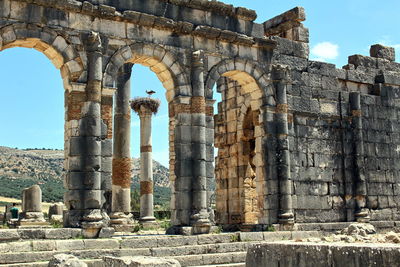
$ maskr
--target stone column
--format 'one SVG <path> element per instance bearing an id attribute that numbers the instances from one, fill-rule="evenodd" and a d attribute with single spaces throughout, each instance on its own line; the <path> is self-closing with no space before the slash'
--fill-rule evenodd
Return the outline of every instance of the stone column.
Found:
<path id="1" fill-rule="evenodd" d="M 133 64 L 128 63 L 123 65 L 118 73 L 117 84 L 117 88 L 115 105 L 114 124 L 114 136 L 112 174 L 112 205 L 111 222 L 114 228 L 118 231 L 129 231 L 133 226 L 133 222 L 131 213 L 131 192 L 130 188 L 131 184 L 131 165 L 130 142 L 131 113 L 130 104 L 130 84 L 131 72 Z"/>
<path id="2" fill-rule="evenodd" d="M 98 33 L 92 32 L 87 35 L 85 44 L 88 56 L 88 73 L 85 91 L 85 96 L 80 108 L 80 116 L 75 117 L 78 124 L 77 131 L 69 142 L 69 146 L 68 171 L 66 179 L 69 189 L 65 196 L 65 203 L 68 209 L 64 223 L 70 227 L 79 227 L 83 228 L 83 235 L 88 238 L 97 237 L 101 229 L 109 224 L 109 216 L 102 210 L 104 201 L 103 192 L 101 189 L 101 133 L 102 126 L 101 109 L 102 77 L 103 77 L 102 66 L 102 42 Z"/>
<path id="3" fill-rule="evenodd" d="M 152 158 L 152 137 L 151 128 L 152 130 L 151 122 L 153 113 L 157 113 L 161 101 L 150 98 L 137 98 L 132 101 L 131 104 L 132 109 L 139 115 L 140 119 L 140 169 L 140 223 L 146 227 L 155 224 L 156 220 L 154 216 L 153 199 L 153 181 Z"/>
<path id="4" fill-rule="evenodd" d="M 44 216 L 42 210 L 42 193 L 41 188 L 37 185 L 33 185 L 32 187 L 26 188 L 22 191 L 22 212 L 20 215 L 20 223 L 22 224 L 26 222 L 32 223 L 36 223 L 45 222 Z"/>
<path id="5" fill-rule="evenodd" d="M 192 151 L 193 169 L 192 188 L 193 192 L 192 207 L 191 224 L 193 227 L 193 234 L 200 234 L 209 233 L 211 225 L 209 218 L 210 216 L 207 208 L 207 183 L 206 160 L 206 107 L 204 81 L 204 55 L 203 51 L 195 51 L 192 55 L 192 73 L 191 77 L 192 81 L 192 98 L 191 102 L 192 124 L 191 130 L 192 132 Z"/>
<path id="6" fill-rule="evenodd" d="M 359 92 L 351 92 L 350 95 L 350 105 L 352 120 L 351 124 L 353 133 L 353 143 L 354 167 L 354 178 L 355 190 L 354 194 L 355 202 L 355 216 L 356 220 L 360 222 L 364 222 L 369 221 L 369 217 L 368 212 L 366 209 L 366 201 L 367 193 L 365 173 L 364 153 L 363 130 L 362 122 L 361 99 Z"/>
<path id="7" fill-rule="evenodd" d="M 62 216 L 63 215 L 64 205 L 63 203 L 56 203 L 52 205 L 49 208 L 48 213 L 48 217 L 50 218 L 54 215 L 58 215 Z"/>
<path id="8" fill-rule="evenodd" d="M 274 84 L 276 91 L 276 112 L 275 116 L 276 120 L 277 148 L 277 171 L 279 186 L 280 210 L 278 215 L 279 223 L 285 225 L 292 225 L 294 222 L 294 217 L 292 199 L 292 185 L 290 169 L 290 164 L 289 143 L 288 136 L 289 132 L 288 127 L 288 106 L 286 93 L 288 84 L 290 80 L 288 70 L 286 67 L 278 65 L 274 67 L 273 74 Z"/>

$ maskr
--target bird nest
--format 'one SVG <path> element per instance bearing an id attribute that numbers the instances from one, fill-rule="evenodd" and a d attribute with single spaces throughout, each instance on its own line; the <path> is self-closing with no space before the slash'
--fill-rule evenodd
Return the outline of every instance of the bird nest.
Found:
<path id="1" fill-rule="evenodd" d="M 142 106 L 151 111 L 155 114 L 157 113 L 160 105 L 160 100 L 151 98 L 149 97 L 141 97 L 131 100 L 131 108 L 137 113 L 139 113 L 141 106 Z"/>

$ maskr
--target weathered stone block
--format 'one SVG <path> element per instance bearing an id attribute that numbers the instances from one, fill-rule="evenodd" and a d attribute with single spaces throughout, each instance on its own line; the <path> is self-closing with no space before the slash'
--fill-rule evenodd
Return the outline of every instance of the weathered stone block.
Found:
<path id="1" fill-rule="evenodd" d="M 87 267 L 87 264 L 81 261 L 76 257 L 71 255 L 63 254 L 58 254 L 53 256 L 48 265 L 50 267 L 64 267 L 68 266 L 83 267 Z"/>
<path id="2" fill-rule="evenodd" d="M 176 260 L 172 259 L 166 259 L 151 257 L 140 256 L 134 257 L 123 257 L 119 258 L 106 256 L 104 259 L 106 266 L 125 267 L 131 266 L 133 267 L 137 267 L 141 266 L 146 267 L 154 267 L 158 266 L 173 267 L 181 267 L 180 263 Z"/>
<path id="3" fill-rule="evenodd" d="M 389 47 L 378 44 L 371 46 L 370 51 L 371 58 L 372 57 L 385 59 L 391 61 L 395 61 L 395 50 L 393 47 Z"/>

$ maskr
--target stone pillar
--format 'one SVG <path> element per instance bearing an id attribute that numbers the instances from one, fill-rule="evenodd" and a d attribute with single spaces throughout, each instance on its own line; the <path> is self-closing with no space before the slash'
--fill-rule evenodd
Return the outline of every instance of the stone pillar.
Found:
<path id="1" fill-rule="evenodd" d="M 85 44 L 88 56 L 88 76 L 85 91 L 85 96 L 80 106 L 80 113 L 75 118 L 78 124 L 77 131 L 69 141 L 68 173 L 66 179 L 67 185 L 69 189 L 65 196 L 65 203 L 68 209 L 64 222 L 67 227 L 79 227 L 83 228 L 83 235 L 88 238 L 97 237 L 101 229 L 109 224 L 109 220 L 108 216 L 102 209 L 104 200 L 103 193 L 101 189 L 101 131 L 102 127 L 101 110 L 102 76 L 102 45 L 99 33 L 90 32 L 87 36 Z"/>
<path id="2" fill-rule="evenodd" d="M 288 127 L 288 109 L 287 96 L 286 94 L 288 85 L 290 81 L 288 70 L 286 67 L 278 65 L 274 67 L 273 74 L 274 84 L 276 91 L 276 112 L 275 116 L 276 120 L 277 154 L 277 171 L 279 186 L 280 210 L 278 215 L 279 223 L 285 225 L 290 225 L 294 223 L 294 217 L 292 199 L 292 185 L 290 169 L 289 141 L 288 136 L 289 132 Z"/>
<path id="3" fill-rule="evenodd" d="M 192 149 L 193 171 L 192 189 L 193 191 L 191 223 L 194 234 L 200 234 L 209 233 L 211 225 L 209 218 L 210 217 L 207 205 L 207 191 L 206 152 L 206 109 L 204 75 L 204 55 L 203 51 L 195 51 L 192 56 L 192 98 L 191 102 L 192 124 L 191 130 L 192 132 Z"/>
<path id="4" fill-rule="evenodd" d="M 117 88 L 107 88 L 103 87 L 102 91 L 102 95 L 101 108 L 103 126 L 102 129 L 101 154 L 102 154 L 101 171 L 101 189 L 103 193 L 104 198 L 103 209 L 110 215 L 112 211 L 112 170 L 113 148 L 113 116 L 114 112 L 113 108 L 114 96 Z"/>
<path id="5" fill-rule="evenodd" d="M 131 212 L 131 192 L 130 188 L 131 184 L 131 164 L 130 141 L 131 114 L 130 103 L 130 84 L 131 72 L 133 64 L 127 63 L 122 66 L 118 74 L 117 81 L 117 88 L 115 105 L 114 124 L 114 136 L 112 174 L 112 205 L 111 222 L 114 228 L 118 231 L 128 231 L 133 227 L 132 223 L 133 223 Z"/>
<path id="6" fill-rule="evenodd" d="M 49 207 L 48 214 L 49 222 L 52 223 L 62 223 L 63 221 L 64 204 L 62 203 L 58 203 L 54 204 Z"/>
<path id="7" fill-rule="evenodd" d="M 42 193 L 41 188 L 37 185 L 33 185 L 32 187 L 26 188 L 22 191 L 22 212 L 19 219 L 21 223 L 27 222 L 32 223 L 45 222 L 44 216 L 42 210 Z"/>
<path id="8" fill-rule="evenodd" d="M 151 128 L 152 130 L 151 122 L 153 113 L 157 113 L 161 101 L 150 98 L 137 98 L 132 101 L 131 104 L 132 109 L 139 115 L 140 119 L 140 169 L 140 223 L 145 226 L 150 226 L 156 222 L 154 215 L 153 200 L 153 181 L 152 158 L 152 137 Z"/>
<path id="9" fill-rule="evenodd" d="M 173 226 L 167 230 L 167 234 L 191 234 L 192 230 L 190 226 L 190 221 L 192 206 L 192 200 L 193 196 L 192 191 L 192 174 L 193 172 L 191 156 L 192 152 L 192 147 L 190 101 L 190 96 L 179 96 L 169 103 L 169 114 L 174 123 L 173 143 L 175 156 L 174 167 L 174 176 L 175 180 L 173 186 L 173 195 L 171 198 L 171 222 Z"/>
<path id="10" fill-rule="evenodd" d="M 167 230 L 167 234 L 201 234 L 210 232 L 211 224 L 209 219 L 210 215 L 207 209 L 207 181 L 206 162 L 207 158 L 206 151 L 206 132 L 207 128 L 206 121 L 206 105 L 204 85 L 204 73 L 203 54 L 200 50 L 192 54 L 192 72 L 191 74 L 192 96 L 177 96 L 170 104 L 170 117 L 174 117 L 175 128 L 174 133 L 175 170 L 174 195 L 171 201 L 174 201 L 172 213 L 172 221 L 173 226 Z"/>
<path id="11" fill-rule="evenodd" d="M 367 189 L 366 185 L 364 155 L 363 129 L 362 122 L 361 99 L 359 92 L 351 92 L 350 95 L 350 107 L 352 119 L 351 123 L 352 127 L 353 135 L 353 144 L 354 166 L 354 178 L 355 190 L 354 194 L 355 202 L 355 216 L 356 220 L 360 222 L 364 222 L 369 221 L 369 215 L 366 206 Z"/>
<path id="12" fill-rule="evenodd" d="M 49 208 L 48 213 L 48 217 L 50 218 L 54 215 L 61 215 L 61 216 L 63 215 L 64 205 L 63 203 L 58 203 L 51 205 Z"/>

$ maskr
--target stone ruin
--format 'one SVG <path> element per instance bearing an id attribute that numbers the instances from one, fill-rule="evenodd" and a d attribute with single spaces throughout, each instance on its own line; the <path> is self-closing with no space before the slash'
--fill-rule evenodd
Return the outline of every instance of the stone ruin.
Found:
<path id="1" fill-rule="evenodd" d="M 399 152 L 400 139 L 399 132 L 400 64 L 395 62 L 394 48 L 375 45 L 371 47 L 370 56 L 351 55 L 345 67 L 338 69 L 335 65 L 309 60 L 309 35 L 302 23 L 305 19 L 304 8 L 297 7 L 261 24 L 253 22 L 257 16 L 255 11 L 214 1 L 152 0 L 144 1 L 78 0 L 0 0 L 0 50 L 16 47 L 33 48 L 45 54 L 60 71 L 64 82 L 65 96 L 65 181 L 67 192 L 65 196 L 66 213 L 65 226 L 85 229 L 87 236 L 95 236 L 109 224 L 108 214 L 119 210 L 122 219 L 129 210 L 130 164 L 129 147 L 119 144 L 118 137 L 130 123 L 129 95 L 125 95 L 132 64 L 139 64 L 149 67 L 163 84 L 169 106 L 171 202 L 173 233 L 206 233 L 213 222 L 210 201 L 212 193 L 209 186 L 214 180 L 217 184 L 215 222 L 227 228 L 261 229 L 276 223 L 289 230 L 294 223 L 317 223 L 361 221 L 400 221 Z M 214 115 L 214 84 L 223 98 Z M 120 195 L 121 188 L 127 192 Z M 214 156 L 214 147 L 219 149 Z"/>
<path id="2" fill-rule="evenodd" d="M 41 188 L 37 185 L 33 185 L 32 187 L 26 188 L 22 191 L 22 211 L 19 216 L 19 224 L 22 225 L 28 224 L 29 225 L 33 225 L 43 223 L 45 223 L 44 215 L 42 211 L 42 193 Z"/>

